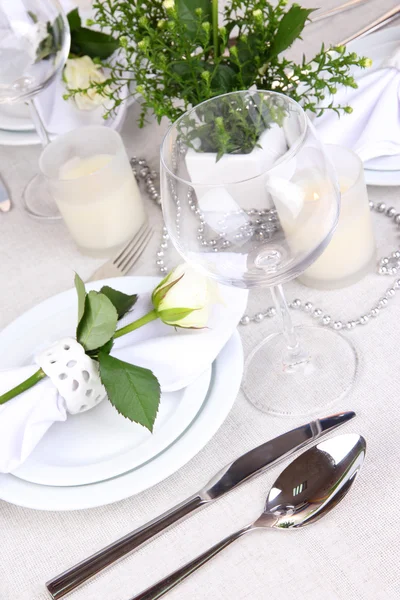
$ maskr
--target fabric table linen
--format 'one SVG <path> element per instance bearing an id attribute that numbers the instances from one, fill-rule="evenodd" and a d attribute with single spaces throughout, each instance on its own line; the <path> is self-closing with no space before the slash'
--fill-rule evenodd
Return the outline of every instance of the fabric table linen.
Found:
<path id="1" fill-rule="evenodd" d="M 325 413 L 354 409 L 358 416 L 339 431 L 361 433 L 368 442 L 366 462 L 353 490 L 343 502 L 322 521 L 301 531 L 258 533 L 238 541 L 165 597 L 169 600 L 203 600 L 209 597 L 227 600 L 394 600 L 400 598 L 398 499 L 400 492 L 400 409 L 399 340 L 400 294 L 396 296 L 377 319 L 342 335 L 348 335 L 360 354 L 359 377 L 352 393 Z M 1 564 L 0 571 L 0 600 L 49 600 L 44 582 L 191 495 L 222 467 L 246 451 L 308 420 L 303 418 L 270 417 L 252 407 L 241 391 L 228 418 L 209 444 L 183 468 L 156 487 L 113 505 L 69 513 L 50 513 L 25 509 L 0 501 Z M 10 186 L 14 202 L 13 211 L 0 217 L 2 254 L 0 264 L 2 300 L 0 326 L 4 326 L 38 302 L 70 287 L 75 269 L 85 280 L 102 262 L 78 254 L 63 224 L 33 222 L 22 210 L 19 199 L 25 183 L 37 169 L 38 147 L 10 148 L 0 146 L 0 170 Z M 127 600 L 260 514 L 270 486 L 282 468 L 282 464 L 184 521 L 67 597 L 73 600 Z M 394 279 L 371 274 L 351 288 L 329 292 L 316 291 L 291 281 L 286 287 L 288 299 L 310 300 L 326 313 L 345 322 L 368 311 Z M 335 43 L 397 4 L 395 0 L 365 3 L 350 11 L 306 28 L 303 42 L 292 49 L 290 54 L 312 53 L 322 41 Z M 129 155 L 144 156 L 154 168 L 158 168 L 158 148 L 167 124 L 151 124 L 141 131 L 134 125 L 140 107 L 131 106 L 122 133 Z M 380 257 L 395 248 L 399 238 L 394 223 L 374 212 L 373 217 Z M 260 340 L 280 327 L 276 318 L 239 328 L 247 355 Z M 155 257 L 158 241 L 156 234 L 131 275 L 156 275 Z M 400 213 L 400 200 L 397 188 L 368 188 L 370 200 L 392 206 Z M 248 314 L 271 307 L 268 289 L 250 293 Z M 161 232 L 160 210 L 144 197 L 152 226 Z M 309 315 L 293 313 L 295 323 L 313 324 Z M 342 0 L 319 4 L 323 9 L 340 4 Z M 306 7 L 316 4 L 307 0 Z"/>
<path id="2" fill-rule="evenodd" d="M 350 105 L 353 109 L 353 113 L 344 115 L 339 119 L 335 113 L 326 114 L 316 121 L 316 128 L 324 143 L 343 145 L 355 151 L 365 164 L 372 159 L 384 156 L 397 156 L 399 170 L 400 168 L 400 39 L 399 44 L 394 55 L 384 62 L 381 68 L 368 74 L 368 68 L 362 77 L 357 78 L 358 89 L 344 88 L 339 90 L 335 97 L 335 102 L 341 105 Z"/>

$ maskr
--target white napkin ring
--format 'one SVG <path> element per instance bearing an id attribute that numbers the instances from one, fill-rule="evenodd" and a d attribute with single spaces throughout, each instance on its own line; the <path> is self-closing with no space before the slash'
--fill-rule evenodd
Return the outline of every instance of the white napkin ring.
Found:
<path id="1" fill-rule="evenodd" d="M 100 379 L 98 364 L 85 354 L 84 348 L 73 338 L 68 337 L 60 340 L 36 356 L 35 360 L 50 379 L 65 401 L 67 410 L 71 414 L 76 414 L 89 410 L 101 402 L 106 396 L 106 391 Z"/>

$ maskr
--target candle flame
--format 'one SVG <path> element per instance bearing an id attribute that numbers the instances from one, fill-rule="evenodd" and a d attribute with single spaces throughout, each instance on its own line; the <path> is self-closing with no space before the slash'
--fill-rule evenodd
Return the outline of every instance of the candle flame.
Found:
<path id="1" fill-rule="evenodd" d="M 318 193 L 316 192 L 314 192 L 313 195 L 313 200 L 319 200 L 319 198 L 320 198 Z"/>

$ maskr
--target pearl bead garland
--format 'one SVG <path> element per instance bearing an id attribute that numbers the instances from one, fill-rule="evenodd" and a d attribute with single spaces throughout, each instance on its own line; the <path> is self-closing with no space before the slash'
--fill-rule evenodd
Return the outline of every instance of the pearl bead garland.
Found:
<path id="1" fill-rule="evenodd" d="M 323 326 L 330 327 L 336 331 L 345 330 L 349 331 L 360 325 L 365 326 L 371 319 L 378 317 L 381 312 L 395 296 L 400 289 L 400 278 L 394 280 L 392 284 L 372 308 L 366 313 L 357 318 L 344 323 L 340 320 L 335 320 L 321 309 L 315 306 L 309 301 L 304 302 L 297 298 L 288 304 L 291 310 L 300 310 L 308 314 Z M 242 227 L 238 234 L 238 239 L 242 239 L 256 235 L 259 240 L 267 239 L 278 229 L 276 210 L 249 210 L 247 214 L 253 218 L 251 222 Z M 161 197 L 155 186 L 155 181 L 158 175 L 155 171 L 150 170 L 146 160 L 133 157 L 130 162 L 135 176 L 137 180 L 144 180 L 147 191 L 150 197 L 157 205 L 161 206 Z M 193 190 L 188 190 L 188 201 L 190 208 L 199 219 L 199 226 L 197 230 L 197 238 L 203 246 L 207 246 L 217 252 L 230 246 L 230 242 L 224 238 L 224 234 L 219 234 L 216 238 L 206 239 L 204 218 L 192 197 Z M 383 257 L 378 261 L 377 270 L 378 275 L 391 276 L 396 275 L 400 269 L 400 250 L 395 250 L 388 256 Z M 161 274 L 165 275 L 169 270 L 165 263 L 165 255 L 169 245 L 169 236 L 167 228 L 163 225 L 160 245 L 156 255 L 156 266 Z M 370 209 L 382 214 L 393 221 L 397 230 L 400 226 L 400 215 L 394 207 L 388 207 L 382 202 L 374 204 L 371 200 L 369 204 Z M 252 316 L 244 315 L 239 323 L 244 326 L 253 322 L 260 323 L 266 318 L 273 318 L 276 314 L 276 310 L 273 306 L 262 312 L 258 312 Z M 179 198 L 175 195 L 177 222 L 178 230 L 181 211 Z"/>

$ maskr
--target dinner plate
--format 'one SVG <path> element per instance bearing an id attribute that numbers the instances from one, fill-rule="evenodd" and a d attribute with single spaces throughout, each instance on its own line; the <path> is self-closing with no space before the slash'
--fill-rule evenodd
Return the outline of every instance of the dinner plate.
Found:
<path id="1" fill-rule="evenodd" d="M 126 419 L 117 412 L 107 400 L 93 409 L 78 415 L 70 415 L 66 422 L 54 423 L 29 457 L 13 474 L 24 480 L 44 485 L 69 486 L 87 484 L 106 480 L 141 466 L 162 452 L 185 431 L 201 408 L 207 394 L 211 377 L 211 367 L 194 382 L 182 390 L 162 394 L 157 417 L 152 434 L 143 427 Z"/>
<path id="2" fill-rule="evenodd" d="M 40 145 L 41 141 L 34 127 L 29 115 L 29 111 L 26 105 L 14 104 L 16 105 L 0 105 L 0 145 L 22 146 L 31 145 Z M 103 119 L 103 108 L 99 107 L 92 111 L 80 111 L 76 108 L 76 122 L 71 120 L 71 114 L 74 114 L 74 110 L 70 105 L 69 110 L 69 122 L 72 122 L 76 127 L 80 127 L 84 125 L 101 125 L 119 131 L 122 127 L 125 119 L 128 103 L 121 103 L 114 113 L 106 120 Z M 47 130 L 50 140 L 54 139 L 60 134 Z"/>
<path id="3" fill-rule="evenodd" d="M 181 390 L 162 394 L 153 433 L 136 423 L 132 423 L 117 412 L 107 400 L 91 410 L 77 415 L 70 415 L 66 422 L 54 423 L 22 466 L 14 471 L 14 475 L 33 483 L 64 486 L 81 485 L 105 480 L 138 467 L 153 458 L 168 447 L 189 425 L 199 411 L 206 396 L 212 371 L 209 367 L 197 380 Z M 0 334 L 0 363 L 3 368 L 23 366 L 32 362 L 33 355 L 44 340 L 54 341 L 74 334 L 76 323 L 76 294 L 74 289 L 52 297 L 39 304 L 18 318 Z M 153 277 L 127 277 L 96 282 L 86 287 L 100 289 L 102 285 L 109 285 L 127 293 L 134 291 L 139 294 L 151 292 L 160 279 Z M 24 342 L 20 338 L 22 334 Z"/>
<path id="4" fill-rule="evenodd" d="M 243 352 L 239 334 L 236 331 L 219 354 L 212 366 L 211 383 L 205 400 L 200 410 L 185 432 L 166 450 L 145 464 L 129 472 L 108 480 L 88 485 L 61 487 L 40 485 L 28 482 L 9 474 L 0 474 L 0 499 L 18 505 L 34 509 L 57 511 L 87 509 L 115 502 L 137 494 L 157 484 L 178 470 L 196 455 L 214 435 L 226 418 L 235 400 L 240 387 L 243 370 Z M 199 487 L 205 481 L 199 472 Z"/>
<path id="5" fill-rule="evenodd" d="M 376 186 L 400 186 L 400 171 L 384 171 L 372 170 L 364 169 L 364 174 L 367 185 Z"/>
<path id="6" fill-rule="evenodd" d="M 28 106 L 24 103 L 17 103 L 15 104 L 6 105 L 4 104 L 0 105 L 0 129 L 10 131 L 20 131 L 25 132 L 30 131 L 34 131 L 35 129 L 34 125 L 30 117 Z"/>

